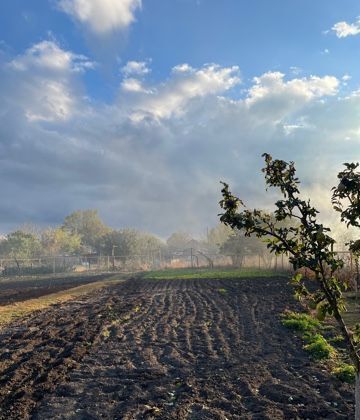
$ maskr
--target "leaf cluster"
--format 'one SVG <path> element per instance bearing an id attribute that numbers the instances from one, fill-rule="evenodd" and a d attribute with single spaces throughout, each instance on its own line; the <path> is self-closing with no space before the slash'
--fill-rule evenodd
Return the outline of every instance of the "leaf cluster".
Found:
<path id="1" fill-rule="evenodd" d="M 338 174 L 338 178 L 340 181 L 337 187 L 333 187 L 332 203 L 335 210 L 341 213 L 341 221 L 345 221 L 348 226 L 360 227 L 360 171 L 356 171 L 359 166 L 359 163 L 344 163 L 345 169 Z M 345 201 L 346 207 L 344 204 Z"/>

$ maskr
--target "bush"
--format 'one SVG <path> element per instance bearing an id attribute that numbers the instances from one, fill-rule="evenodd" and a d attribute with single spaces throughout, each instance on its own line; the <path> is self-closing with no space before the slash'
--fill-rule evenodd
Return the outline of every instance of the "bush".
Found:
<path id="1" fill-rule="evenodd" d="M 350 364 L 343 363 L 332 371 L 333 375 L 342 382 L 353 383 L 355 382 L 355 367 L 352 365 L 348 365 Z"/>
<path id="2" fill-rule="evenodd" d="M 298 331 L 305 332 L 313 331 L 320 327 L 320 322 L 309 315 L 305 313 L 290 312 L 286 312 L 283 316 L 282 324 L 287 327 L 294 330 Z"/>

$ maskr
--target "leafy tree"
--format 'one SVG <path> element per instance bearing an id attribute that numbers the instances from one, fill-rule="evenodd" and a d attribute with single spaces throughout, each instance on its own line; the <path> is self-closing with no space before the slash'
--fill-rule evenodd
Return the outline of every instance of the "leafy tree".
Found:
<path id="1" fill-rule="evenodd" d="M 220 223 L 220 224 L 213 228 L 209 230 L 207 241 L 210 245 L 212 245 L 216 247 L 221 247 L 233 234 L 233 233 L 232 229 L 225 225 Z"/>
<path id="2" fill-rule="evenodd" d="M 108 255 L 121 256 L 124 263 L 129 259 L 135 257 L 140 258 L 145 257 L 149 257 L 150 253 L 157 250 L 162 246 L 162 242 L 157 238 L 148 234 L 140 232 L 134 229 L 123 229 L 119 230 L 114 230 L 109 232 L 103 236 L 101 249 L 103 254 Z"/>
<path id="3" fill-rule="evenodd" d="M 166 242 L 168 247 L 171 252 L 176 251 L 183 251 L 188 245 L 188 244 L 192 239 L 191 235 L 187 233 L 183 232 L 175 232 L 168 238 Z"/>
<path id="4" fill-rule="evenodd" d="M 110 231 L 110 228 L 106 226 L 100 218 L 97 210 L 88 209 L 90 210 L 79 210 L 74 212 L 66 217 L 63 224 L 62 228 L 72 234 L 80 235 L 81 239 L 81 244 L 92 248 L 96 248 L 104 235 Z"/>
<path id="5" fill-rule="evenodd" d="M 360 358 L 358 354 L 360 338 L 360 327 L 352 331 L 345 325 L 342 315 L 345 308 L 342 292 L 345 286 L 336 279 L 336 271 L 344 265 L 332 249 L 335 240 L 329 236 L 330 229 L 317 222 L 318 211 L 310 204 L 310 200 L 300 199 L 299 182 L 296 173 L 294 162 L 288 163 L 282 160 L 273 160 L 269 154 L 263 154 L 266 164 L 263 170 L 267 186 L 279 188 L 284 199 L 276 201 L 275 222 L 266 214 L 258 210 L 247 209 L 242 201 L 231 193 L 227 184 L 223 183 L 221 206 L 224 211 L 220 218 L 223 223 L 240 230 L 247 236 L 267 237 L 268 247 L 271 251 L 280 254 L 287 254 L 295 270 L 302 267 L 306 267 L 312 271 L 318 285 L 317 289 L 313 291 L 308 290 L 300 274 L 295 275 L 292 281 L 295 285 L 296 295 L 317 310 L 318 317 L 323 320 L 326 315 L 332 315 L 336 320 L 343 336 L 351 359 L 356 369 L 356 418 L 360 420 Z M 350 183 L 346 186 L 351 192 L 340 187 L 336 191 L 335 198 L 343 199 L 341 194 L 346 191 L 350 193 L 345 196 L 351 204 L 344 209 L 339 206 L 343 220 L 347 220 L 351 224 L 359 225 L 359 190 L 358 177 L 354 181 L 353 172 L 357 166 L 346 167 L 351 173 Z M 282 227 L 275 223 L 295 218 L 299 224 Z"/>
<path id="6" fill-rule="evenodd" d="M 45 253 L 49 255 L 73 255 L 77 253 L 81 250 L 81 238 L 79 234 L 73 233 L 69 231 L 62 228 L 49 228 L 44 231 L 41 238 L 41 242 Z"/>
<path id="7" fill-rule="evenodd" d="M 42 250 L 40 241 L 32 234 L 18 230 L 7 235 L 6 239 L 0 243 L 0 254 L 7 257 L 17 259 L 30 259 L 36 257 L 40 255 Z"/>
<path id="8" fill-rule="evenodd" d="M 220 251 L 222 254 L 230 256 L 234 265 L 238 267 L 242 266 L 245 256 L 250 255 L 258 255 L 262 256 L 266 253 L 267 249 L 265 245 L 259 238 L 255 237 L 246 237 L 242 231 L 235 230 L 231 236 L 224 242 L 220 248 Z"/>

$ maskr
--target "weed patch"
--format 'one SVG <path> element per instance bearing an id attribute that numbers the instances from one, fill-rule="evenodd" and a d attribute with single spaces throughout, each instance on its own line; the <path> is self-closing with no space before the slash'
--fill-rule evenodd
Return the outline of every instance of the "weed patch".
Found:
<path id="1" fill-rule="evenodd" d="M 287 327 L 293 330 L 305 333 L 306 332 L 314 331 L 320 328 L 320 322 L 309 315 L 305 313 L 299 313 L 290 311 L 284 313 L 283 316 L 282 324 Z"/>
<path id="2" fill-rule="evenodd" d="M 355 367 L 352 365 L 344 363 L 342 363 L 332 371 L 332 374 L 338 379 L 343 382 L 350 383 L 354 383 L 355 381 Z"/>
<path id="3" fill-rule="evenodd" d="M 321 360 L 328 359 L 336 354 L 335 350 L 327 341 L 321 334 L 308 334 L 303 337 L 307 343 L 303 348 L 310 354 L 313 359 L 317 360 Z"/>

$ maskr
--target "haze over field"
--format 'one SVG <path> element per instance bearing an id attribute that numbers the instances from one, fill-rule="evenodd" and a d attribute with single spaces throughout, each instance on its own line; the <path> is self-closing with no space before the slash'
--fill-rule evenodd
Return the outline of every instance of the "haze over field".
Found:
<path id="1" fill-rule="evenodd" d="M 261 154 L 266 151 L 278 158 L 295 161 L 305 194 L 311 196 L 330 222 L 338 219 L 330 210 L 330 189 L 343 162 L 360 160 L 360 75 L 358 68 L 360 41 L 360 8 L 357 1 L 293 1 L 179 0 L 160 2 L 149 0 L 43 0 L 19 0 L 0 3 L 0 232 L 5 233 L 27 221 L 45 224 L 58 224 L 75 209 L 97 208 L 107 224 L 116 228 L 133 226 L 165 237 L 180 228 L 199 233 L 217 223 L 220 180 L 230 182 L 233 190 L 253 206 L 269 207 L 274 197 L 273 192 L 266 195 L 260 170 L 263 165 Z"/>

